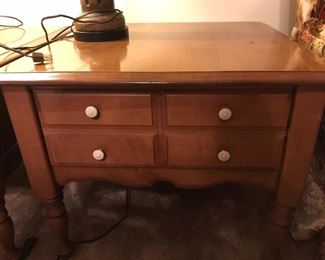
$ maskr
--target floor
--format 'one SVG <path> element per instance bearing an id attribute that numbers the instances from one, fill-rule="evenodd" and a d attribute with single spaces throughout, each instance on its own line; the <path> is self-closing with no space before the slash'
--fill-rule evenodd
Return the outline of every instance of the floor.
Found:
<path id="1" fill-rule="evenodd" d="M 180 190 L 165 184 L 160 184 L 151 188 L 132 190 L 128 216 L 122 223 L 107 236 L 97 242 L 76 246 L 73 259 L 96 259 L 127 260 L 131 259 L 144 260 L 183 260 L 212 259 L 221 260 L 294 259 L 305 260 L 316 259 L 317 247 L 317 241 L 301 242 L 294 242 L 290 237 L 279 243 L 283 245 L 283 250 L 276 250 L 272 249 L 276 241 L 269 238 L 266 217 L 270 203 L 271 194 L 253 187 L 244 187 L 237 185 L 224 185 L 208 189 L 198 190 Z M 98 182 L 85 182 L 80 184 L 72 183 L 65 187 L 65 202 L 69 212 L 71 223 L 70 230 L 73 241 L 96 237 L 117 221 L 125 210 L 125 188 L 119 186 Z M 21 245 L 25 239 L 32 236 L 38 237 L 38 241 L 32 253 L 28 259 L 56 259 L 55 252 L 55 242 L 44 220 L 44 213 L 39 203 L 30 192 L 23 167 L 19 168 L 9 179 L 6 198 L 7 206 L 15 224 L 17 245 Z"/>

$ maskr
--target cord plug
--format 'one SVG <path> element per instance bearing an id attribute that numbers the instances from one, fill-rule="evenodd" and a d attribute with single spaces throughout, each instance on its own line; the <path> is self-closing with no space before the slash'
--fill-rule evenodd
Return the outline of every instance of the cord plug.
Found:
<path id="1" fill-rule="evenodd" d="M 46 55 L 41 52 L 33 52 L 32 55 L 32 57 L 34 64 L 45 64 L 52 63 L 52 56 L 50 55 Z"/>

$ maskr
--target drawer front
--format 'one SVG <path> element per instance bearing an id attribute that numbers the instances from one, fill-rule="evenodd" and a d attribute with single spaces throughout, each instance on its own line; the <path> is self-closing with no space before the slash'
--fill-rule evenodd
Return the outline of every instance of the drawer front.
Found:
<path id="1" fill-rule="evenodd" d="M 36 92 L 36 97 L 39 108 L 39 113 L 43 124 L 48 125 L 113 125 L 135 125 L 148 126 L 152 125 L 151 99 L 151 95 L 147 94 L 114 94 L 100 93 L 96 94 L 84 93 L 58 93 Z"/>
<path id="2" fill-rule="evenodd" d="M 216 167 L 261 168 L 278 168 L 282 152 L 285 135 L 285 131 L 261 130 L 256 130 L 252 131 L 246 130 L 220 130 L 206 129 L 188 130 L 172 130 L 168 131 L 168 165 L 171 167 Z"/>
<path id="3" fill-rule="evenodd" d="M 205 94 L 197 94 L 184 95 L 180 94 L 178 95 L 167 95 L 167 124 L 170 126 L 268 126 L 285 128 L 287 124 L 290 106 L 291 95 L 286 94 L 244 94 L 240 95 L 216 94 L 211 95 Z"/>
<path id="4" fill-rule="evenodd" d="M 71 165 L 108 166 L 116 167 L 139 166 L 154 167 L 154 133 L 143 133 L 131 132 L 133 133 L 119 131 L 117 134 L 106 130 L 84 130 L 80 131 L 70 130 L 47 130 L 44 131 L 45 139 L 52 165 L 62 165 L 66 164 Z"/>

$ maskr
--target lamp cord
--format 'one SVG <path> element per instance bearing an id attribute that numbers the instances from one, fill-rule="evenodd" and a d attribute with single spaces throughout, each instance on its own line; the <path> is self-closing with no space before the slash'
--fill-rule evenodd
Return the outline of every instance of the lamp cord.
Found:
<path id="1" fill-rule="evenodd" d="M 16 24 L 10 25 L 12 24 L 0 24 L 0 27 L 9 28 L 18 28 L 22 26 L 23 26 L 23 22 L 20 19 L 16 17 L 4 15 L 0 15 L 0 18 L 3 18 L 16 21 L 19 23 L 15 25 Z"/>
<path id="2" fill-rule="evenodd" d="M 120 10 L 118 9 L 114 9 L 112 10 L 95 10 L 88 12 L 85 13 L 75 18 L 71 16 L 63 14 L 61 14 L 50 16 L 43 17 L 41 20 L 41 25 L 44 32 L 47 41 L 50 45 L 50 42 L 47 30 L 44 23 L 47 20 L 59 18 L 64 18 L 72 20 L 72 24 L 64 29 L 55 36 L 52 38 L 55 39 L 66 30 L 71 29 L 71 32 L 73 32 L 73 28 L 76 22 L 80 23 L 101 24 L 107 23 L 113 21 L 118 15 L 124 13 Z M 89 16 L 95 13 L 107 13 L 107 14 L 111 13 L 115 13 L 112 17 L 105 19 L 101 20 L 97 20 L 92 18 L 92 20 L 84 20 Z"/>
<path id="3" fill-rule="evenodd" d="M 118 9 L 114 9 L 112 10 L 94 10 L 83 14 L 75 18 L 69 15 L 61 14 L 50 16 L 43 17 L 41 20 L 41 26 L 44 32 L 47 43 L 46 45 L 42 44 L 34 46 L 10 47 L 4 44 L 0 43 L 0 48 L 17 53 L 26 57 L 33 58 L 33 56 L 26 54 L 24 51 L 32 52 L 42 47 L 49 46 L 50 44 L 63 39 L 71 37 L 67 35 L 73 32 L 73 28 L 76 22 L 81 23 L 101 24 L 113 21 L 118 15 L 124 13 Z M 45 20 L 55 19 L 57 18 L 64 18 L 72 20 L 72 24 L 64 28 L 60 31 L 50 40 L 49 35 L 45 25 Z M 94 13 L 116 13 L 112 17 L 102 20 L 98 20 L 94 19 L 90 20 L 84 20 L 90 15 Z M 2 17 L 15 20 L 20 23 L 17 25 L 0 25 L 0 27 L 11 28 L 17 28 L 23 26 L 23 22 L 19 19 L 15 17 L 10 16 L 6 16 L 0 15 L 0 19 Z M 66 31 L 70 30 L 70 32 Z"/>
<path id="4" fill-rule="evenodd" d="M 94 238 L 86 239 L 72 242 L 72 248 L 70 253 L 66 255 L 58 255 L 57 260 L 60 260 L 67 259 L 72 256 L 73 252 L 75 248 L 76 247 L 82 244 L 87 244 L 92 243 L 98 241 L 102 239 L 109 234 L 115 229 L 126 219 L 128 215 L 130 202 L 131 198 L 131 191 L 133 191 L 129 188 L 127 188 L 125 192 L 125 209 L 123 214 L 117 222 L 115 223 L 110 227 L 106 229 L 103 233 L 98 236 Z"/>

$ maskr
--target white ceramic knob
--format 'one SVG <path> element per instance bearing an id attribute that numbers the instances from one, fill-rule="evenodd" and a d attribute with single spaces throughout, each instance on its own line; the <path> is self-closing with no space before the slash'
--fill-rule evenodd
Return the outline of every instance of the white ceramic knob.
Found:
<path id="1" fill-rule="evenodd" d="M 223 150 L 219 152 L 218 155 L 218 159 L 223 162 L 225 162 L 229 161 L 231 156 L 229 152 L 224 150 Z"/>
<path id="2" fill-rule="evenodd" d="M 219 117 L 220 119 L 225 121 L 229 120 L 232 116 L 232 112 L 231 109 L 227 108 L 223 108 L 221 109 L 220 109 L 219 113 Z"/>
<path id="3" fill-rule="evenodd" d="M 96 118 L 98 115 L 98 109 L 96 107 L 92 106 L 88 106 L 85 110 L 85 113 L 87 117 L 92 118 Z"/>
<path id="4" fill-rule="evenodd" d="M 98 149 L 94 151 L 93 154 L 93 158 L 98 161 L 102 161 L 105 157 L 105 154 L 103 150 L 99 149 Z"/>

